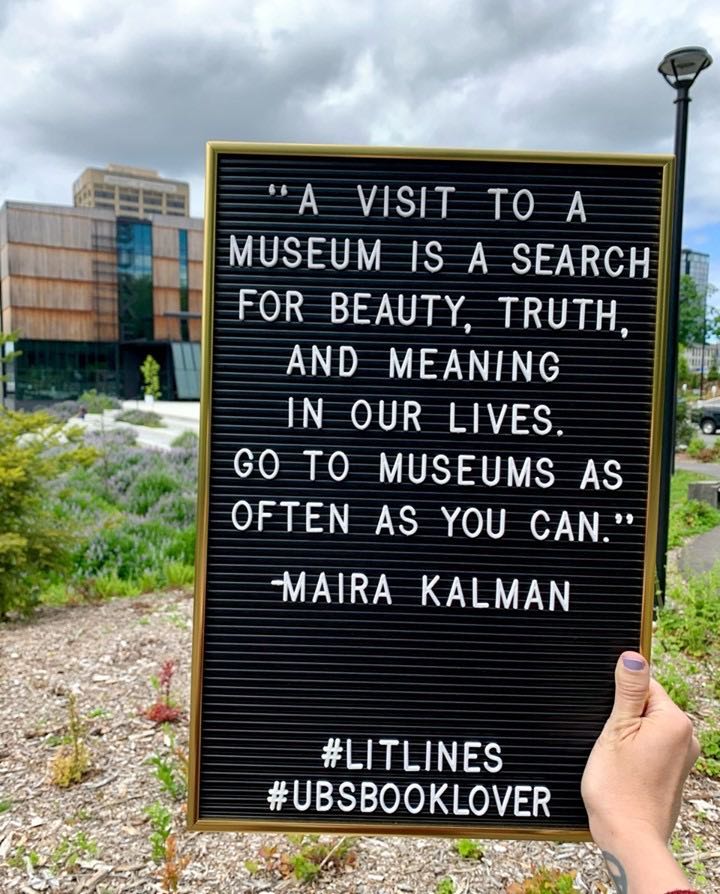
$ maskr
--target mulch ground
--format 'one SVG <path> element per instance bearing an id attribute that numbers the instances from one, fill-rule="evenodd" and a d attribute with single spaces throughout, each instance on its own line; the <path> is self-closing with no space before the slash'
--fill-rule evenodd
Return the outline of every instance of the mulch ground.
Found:
<path id="1" fill-rule="evenodd" d="M 434 894 L 441 879 L 452 878 L 457 893 L 502 892 L 541 865 L 574 872 L 576 889 L 588 892 L 605 892 L 608 882 L 597 848 L 589 844 L 552 844 L 533 842 L 483 842 L 485 854 L 481 860 L 462 860 L 449 840 L 390 837 L 362 837 L 354 843 L 355 859 L 340 869 L 326 868 L 311 885 L 299 886 L 295 880 L 263 867 L 260 848 L 276 845 L 275 858 L 296 848 L 286 837 L 255 834 L 192 834 L 184 830 L 184 806 L 162 790 L 147 760 L 154 754 L 168 755 L 170 749 L 162 731 L 141 715 L 156 697 L 149 680 L 168 658 L 179 662 L 173 690 L 184 712 L 176 727 L 177 747 L 186 751 L 192 602 L 185 593 L 174 593 L 71 607 L 43 608 L 30 621 L 9 623 L 0 628 L 0 892 L 70 892 L 76 894 L 162 891 L 159 866 L 151 858 L 151 827 L 144 809 L 158 800 L 171 810 L 179 857 L 188 859 L 176 890 L 190 894 L 242 894 L 246 892 L 311 890 L 341 894 Z M 689 781 L 675 845 L 680 857 L 706 894 L 720 894 L 720 782 L 693 773 Z M 49 782 L 49 765 L 67 733 L 68 693 L 75 692 L 91 758 L 91 770 L 81 783 L 62 790 Z M 258 863 L 258 872 L 244 865 L 246 859 Z"/>

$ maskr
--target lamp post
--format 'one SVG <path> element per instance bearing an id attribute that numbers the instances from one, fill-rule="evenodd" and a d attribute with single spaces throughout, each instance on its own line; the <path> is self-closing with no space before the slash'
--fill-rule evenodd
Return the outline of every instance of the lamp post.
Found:
<path id="1" fill-rule="evenodd" d="M 656 568 L 660 602 L 664 601 L 666 586 L 666 558 L 668 542 L 670 484 L 674 468 L 676 387 L 678 350 L 680 269 L 688 119 L 689 91 L 700 73 L 712 64 L 712 57 L 703 47 L 683 47 L 668 53 L 659 64 L 658 71 L 676 92 L 676 122 L 674 147 L 676 163 L 669 287 L 669 298 L 664 396 L 664 414 Z"/>

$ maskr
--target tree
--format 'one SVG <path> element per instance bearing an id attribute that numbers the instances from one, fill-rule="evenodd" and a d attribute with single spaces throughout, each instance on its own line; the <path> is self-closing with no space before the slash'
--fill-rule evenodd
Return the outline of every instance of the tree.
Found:
<path id="1" fill-rule="evenodd" d="M 140 368 L 144 382 L 144 394 L 158 400 L 161 395 L 160 380 L 159 382 L 160 365 L 151 355 L 147 355 L 143 363 Z"/>
<path id="2" fill-rule="evenodd" d="M 37 601 L 43 580 L 49 572 L 65 570 L 69 561 L 69 550 L 74 538 L 73 521 L 66 516 L 57 514 L 53 509 L 52 487 L 65 472 L 79 465 L 89 464 L 97 455 L 96 451 L 84 444 L 82 429 L 70 427 L 44 412 L 25 413 L 0 406 L 0 619 L 4 619 L 11 610 L 27 613 Z M 0 373 L 7 358 L 1 357 L 4 344 L 13 341 L 13 335 L 0 335 Z"/>
<path id="3" fill-rule="evenodd" d="M 688 275 L 682 275 L 680 280 L 679 301 L 679 321 L 678 340 L 680 344 L 687 345 L 702 344 L 705 337 L 705 297 L 701 294 L 692 278 Z"/>

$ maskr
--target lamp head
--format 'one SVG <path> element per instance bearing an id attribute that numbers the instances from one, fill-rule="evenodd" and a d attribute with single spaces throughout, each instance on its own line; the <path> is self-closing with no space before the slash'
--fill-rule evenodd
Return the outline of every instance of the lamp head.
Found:
<path id="1" fill-rule="evenodd" d="M 701 72 L 712 64 L 712 58 L 706 49 L 702 47 L 683 47 L 667 53 L 658 67 L 658 71 L 670 85 L 676 89 L 690 88 Z"/>

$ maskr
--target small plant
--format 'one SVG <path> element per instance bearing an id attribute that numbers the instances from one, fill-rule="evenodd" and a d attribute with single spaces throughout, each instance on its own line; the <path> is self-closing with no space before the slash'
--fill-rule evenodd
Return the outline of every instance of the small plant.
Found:
<path id="1" fill-rule="evenodd" d="M 0 798 L 0 814 L 10 811 L 12 807 L 12 800 L 4 798 Z"/>
<path id="2" fill-rule="evenodd" d="M 686 711 L 691 710 L 693 705 L 690 684 L 687 678 L 688 672 L 688 668 L 681 663 L 678 668 L 673 664 L 666 664 L 661 671 L 656 672 L 656 678 L 660 683 L 670 697 L 681 710 Z"/>
<path id="3" fill-rule="evenodd" d="M 573 884 L 575 873 L 539 867 L 534 869 L 533 875 L 518 883 L 511 883 L 507 888 L 507 894 L 571 894 L 575 890 Z"/>
<path id="4" fill-rule="evenodd" d="M 321 841 L 318 834 L 287 835 L 288 841 L 296 848 L 289 852 L 281 851 L 278 845 L 264 845 L 258 852 L 263 864 L 253 860 L 246 860 L 244 866 L 251 875 L 257 874 L 261 869 L 280 874 L 284 879 L 292 875 L 301 883 L 310 882 L 326 869 L 338 869 L 354 865 L 357 857 L 354 847 L 356 838 L 346 837 L 335 840 Z"/>
<path id="5" fill-rule="evenodd" d="M 88 837 L 84 832 L 79 831 L 71 838 L 63 838 L 55 849 L 50 860 L 57 869 L 69 869 L 78 863 L 80 859 L 87 857 L 96 857 L 98 853 L 98 847 L 96 842 Z"/>
<path id="6" fill-rule="evenodd" d="M 151 847 L 152 859 L 159 864 L 164 862 L 166 854 L 166 843 L 171 832 L 172 819 L 170 811 L 159 802 L 156 802 L 146 808 L 144 812 L 148 816 L 151 828 L 151 832 L 149 839 Z"/>
<path id="7" fill-rule="evenodd" d="M 176 662 L 171 659 L 163 663 L 158 677 L 152 677 L 151 682 L 156 691 L 158 696 L 154 704 L 147 708 L 143 713 L 146 718 L 157 724 L 176 722 L 180 718 L 180 713 L 171 696 L 171 684 L 176 668 Z"/>
<path id="8" fill-rule="evenodd" d="M 455 894 L 456 890 L 455 882 L 450 877 L 445 877 L 438 882 L 435 890 L 437 894 Z"/>
<path id="9" fill-rule="evenodd" d="M 152 755 L 147 762 L 155 768 L 155 776 L 164 791 L 175 800 L 182 800 L 187 793 L 188 755 L 176 743 L 175 735 L 167 727 L 165 731 L 164 741 L 171 753 L 167 756 L 156 754 Z"/>
<path id="10" fill-rule="evenodd" d="M 159 414 L 152 411 L 147 411 L 136 409 L 130 409 L 119 413 L 116 417 L 117 421 L 123 422 L 135 425 L 142 425 L 148 427 L 158 428 L 165 427 L 162 419 Z"/>
<path id="11" fill-rule="evenodd" d="M 144 394 L 154 399 L 160 399 L 161 393 L 159 376 L 160 370 L 160 365 L 151 355 L 147 355 L 140 367 L 140 371 L 143 377 L 144 385 Z"/>
<path id="12" fill-rule="evenodd" d="M 163 565 L 162 576 L 164 577 L 166 586 L 173 588 L 182 588 L 193 584 L 195 573 L 194 565 L 189 565 L 179 562 L 168 562 Z"/>
<path id="13" fill-rule="evenodd" d="M 7 864 L 13 868 L 29 871 L 28 874 L 32 874 L 30 870 L 35 869 L 40 863 L 41 859 L 39 854 L 20 845 L 16 849 L 13 854 L 6 858 Z"/>
<path id="14" fill-rule="evenodd" d="M 478 842 L 471 839 L 463 839 L 455 840 L 454 847 L 459 856 L 464 859 L 473 860 L 481 860 L 484 854 L 484 849 Z"/>
<path id="15" fill-rule="evenodd" d="M 177 843 L 175 834 L 169 834 L 165 840 L 164 861 L 160 871 L 161 884 L 164 891 L 169 892 L 176 892 L 182 873 L 191 860 L 188 856 L 178 857 L 177 852 Z"/>
<path id="16" fill-rule="evenodd" d="M 88 773 L 90 765 L 90 755 L 82 739 L 83 728 L 77 708 L 77 701 L 74 694 L 70 693 L 68 697 L 68 744 L 62 745 L 59 751 L 51 761 L 51 780 L 53 784 L 63 788 L 82 781 L 83 777 Z"/>
<path id="17" fill-rule="evenodd" d="M 662 647 L 673 653 L 681 651 L 695 657 L 705 657 L 710 651 L 716 642 L 720 641 L 720 599 L 716 596 L 720 590 L 720 571 L 715 571 L 707 574 L 691 578 L 686 583 L 680 582 L 670 588 L 668 603 L 658 614 L 658 636 Z"/>
<path id="18" fill-rule="evenodd" d="M 698 736 L 701 748 L 701 757 L 698 762 L 698 770 L 711 778 L 720 778 L 720 728 L 714 727 L 703 731 Z"/>

